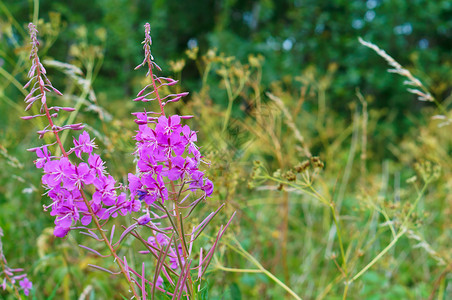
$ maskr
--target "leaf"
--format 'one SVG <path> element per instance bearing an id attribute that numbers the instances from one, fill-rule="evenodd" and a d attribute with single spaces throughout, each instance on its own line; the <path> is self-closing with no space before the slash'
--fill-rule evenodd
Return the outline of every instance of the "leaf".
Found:
<path id="1" fill-rule="evenodd" d="M 231 298 L 233 300 L 242 300 L 241 293 L 240 289 L 236 282 L 233 282 L 233 283 L 229 285 L 230 292 Z"/>
<path id="2" fill-rule="evenodd" d="M 50 300 L 52 300 L 55 296 L 58 289 L 62 283 L 64 278 L 66 277 L 62 276 L 60 281 L 57 283 L 52 292 L 47 299 Z"/>

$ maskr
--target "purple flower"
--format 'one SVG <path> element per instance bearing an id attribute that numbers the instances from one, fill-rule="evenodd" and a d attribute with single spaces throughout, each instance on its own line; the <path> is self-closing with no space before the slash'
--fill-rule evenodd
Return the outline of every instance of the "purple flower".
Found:
<path id="1" fill-rule="evenodd" d="M 20 287 L 23 289 L 25 295 L 28 296 L 29 294 L 29 290 L 32 289 L 33 284 L 32 283 L 26 276 L 24 279 L 19 282 Z"/>
<path id="2" fill-rule="evenodd" d="M 140 210 L 141 206 L 141 202 L 133 199 L 127 200 L 127 197 L 125 193 L 121 193 L 118 197 L 116 205 L 117 208 L 120 208 L 120 211 L 121 215 L 125 216 L 125 215 L 130 213 L 133 211 L 135 212 Z"/>
<path id="3" fill-rule="evenodd" d="M 90 167 L 85 163 L 80 163 L 78 167 L 73 165 L 67 166 L 64 170 L 65 178 L 63 178 L 63 187 L 69 190 L 73 190 L 76 188 L 81 189 L 85 185 L 93 183 L 95 177 L 92 173 Z"/>
<path id="4" fill-rule="evenodd" d="M 35 162 L 37 168 L 43 168 L 42 183 L 47 190 L 47 194 L 53 202 L 43 209 L 51 209 L 50 215 L 55 216 L 55 236 L 61 237 L 66 236 L 72 226 L 76 226 L 79 221 L 85 226 L 91 223 L 94 214 L 101 219 L 107 219 L 111 216 L 117 216 L 118 210 L 123 214 L 140 210 L 141 202 L 133 199 L 128 202 L 125 194 L 117 195 L 115 184 L 116 180 L 106 172 L 104 164 L 99 155 L 91 153 L 96 146 L 87 131 L 73 138 L 74 147 L 67 151 L 61 149 L 64 157 L 52 157 L 47 145 L 29 150 L 36 152 L 37 158 Z M 61 92 L 54 88 L 46 75 L 46 70 L 39 60 L 37 32 L 35 25 L 30 23 L 29 28 L 32 44 L 30 58 L 32 62 L 32 66 L 28 74 L 30 80 L 24 87 L 31 86 L 31 90 L 24 100 L 28 105 L 26 110 L 30 109 L 35 102 L 40 102 L 42 106 L 38 115 L 24 117 L 24 119 L 32 119 L 36 117 L 49 117 L 49 124 L 42 130 L 38 131 L 41 138 L 47 133 L 54 133 L 58 142 L 58 146 L 62 147 L 57 134 L 64 130 L 80 130 L 84 127 L 81 123 L 59 126 L 52 124 L 52 119 L 57 117 L 59 111 L 74 111 L 74 108 L 55 106 L 47 107 L 47 94 L 52 91 L 61 96 Z M 146 125 L 150 123 L 154 124 L 157 118 L 148 116 L 145 112 L 137 115 L 140 131 L 137 135 L 137 141 L 148 147 L 157 147 L 156 133 Z M 83 162 L 75 164 L 69 160 L 68 155 L 73 152 L 78 158 L 82 159 L 82 153 L 88 153 L 88 163 Z M 94 184 L 95 191 L 91 200 L 85 197 L 82 189 L 91 184 Z M 164 166 L 159 166 L 154 172 L 159 172 Z M 166 121 L 177 125 L 177 118 L 172 122 Z"/>
<path id="5" fill-rule="evenodd" d="M 196 132 L 191 130 L 189 126 L 180 124 L 182 118 L 178 115 L 168 116 L 159 116 L 156 123 L 152 117 L 147 117 L 147 113 L 135 113 L 138 119 L 139 129 L 135 137 L 137 144 L 137 148 L 138 160 L 137 165 L 139 173 L 135 175 L 129 173 L 129 188 L 132 198 L 144 202 L 149 205 L 159 199 L 163 202 L 168 199 L 169 193 L 164 181 L 164 177 L 172 181 L 182 180 L 188 182 L 190 191 L 198 189 L 205 191 L 205 196 L 210 197 L 213 191 L 213 183 L 204 178 L 204 173 L 197 169 L 202 157 L 196 144 L 197 138 Z"/>
<path id="6" fill-rule="evenodd" d="M 82 225 L 86 226 L 90 224 L 92 220 L 92 216 L 89 214 L 85 214 L 80 220 L 80 221 Z"/>
<path id="7" fill-rule="evenodd" d="M 95 178 L 93 182 L 94 186 L 96 187 L 96 191 L 93 195 L 93 199 L 94 203 L 98 204 L 102 201 L 105 205 L 110 206 L 114 205 L 116 201 L 115 180 L 111 175 L 103 176 L 99 178 Z"/>
<path id="8" fill-rule="evenodd" d="M 107 220 L 110 216 L 109 210 L 105 208 L 100 204 L 93 203 L 90 205 L 93 212 L 96 216 L 98 218 L 102 220 Z M 92 220 L 92 216 L 86 206 L 87 205 L 83 205 L 83 207 L 80 207 L 80 210 L 83 211 L 83 216 L 80 220 L 81 224 L 85 226 L 86 226 L 90 224 Z"/>
<path id="9" fill-rule="evenodd" d="M 164 133 L 165 134 L 169 134 L 173 132 L 179 133 L 179 129 L 181 128 L 180 121 L 180 116 L 176 115 L 174 115 L 167 118 L 164 116 L 160 116 L 158 119 L 158 123 L 156 126 L 155 130 L 158 132 Z"/>
<path id="10" fill-rule="evenodd" d="M 151 220 L 150 216 L 148 215 L 150 214 L 146 214 L 142 216 L 137 219 L 137 223 L 140 225 L 144 225 L 150 222 Z"/>
<path id="11" fill-rule="evenodd" d="M 168 191 L 164 183 L 162 178 L 159 176 L 157 179 L 157 187 L 161 200 L 162 198 L 162 203 L 167 200 L 168 200 Z"/>
<path id="12" fill-rule="evenodd" d="M 50 214 L 52 216 L 58 216 L 60 213 L 60 208 L 66 206 L 71 205 L 69 206 L 73 205 L 73 198 L 78 199 L 78 195 L 72 192 L 66 190 L 59 186 L 57 186 L 48 191 L 48 195 L 53 201 L 52 206 L 51 204 L 52 210 Z"/>
<path id="13" fill-rule="evenodd" d="M 160 276 L 158 276 L 156 284 L 156 286 L 161 287 L 163 287 L 163 278 Z"/>
<path id="14" fill-rule="evenodd" d="M 108 210 L 100 205 L 93 204 L 92 207 L 94 213 L 99 219 L 106 220 L 110 217 L 110 214 Z"/>
<path id="15" fill-rule="evenodd" d="M 209 197 L 211 196 L 213 192 L 214 186 L 211 180 L 207 179 L 206 178 L 205 184 L 202 188 L 202 191 L 203 189 L 206 193 L 206 196 Z"/>
<path id="16" fill-rule="evenodd" d="M 73 137 L 73 142 L 75 147 L 74 149 L 76 156 L 80 158 L 81 160 L 81 152 L 86 153 L 90 153 L 94 150 L 92 149 L 97 147 L 94 143 L 94 139 L 90 141 L 90 137 L 89 134 L 85 131 L 80 135 L 78 140 L 74 138 Z"/>
<path id="17" fill-rule="evenodd" d="M 168 245 L 169 239 L 165 234 L 159 233 L 155 234 L 155 232 L 154 231 L 155 236 L 150 236 L 148 239 L 148 243 L 156 248 Z"/>
<path id="18" fill-rule="evenodd" d="M 150 205 L 151 204 L 156 201 L 159 196 L 159 185 L 157 181 L 153 178 L 151 174 L 144 174 L 142 177 L 141 181 L 143 185 L 143 190 L 142 188 L 139 192 L 138 190 L 139 200 L 144 200 L 146 204 Z"/>
<path id="19" fill-rule="evenodd" d="M 133 196 L 137 195 L 138 190 L 140 190 L 142 186 L 141 179 L 133 174 L 129 173 L 128 175 L 129 187 L 132 197 Z"/>
<path id="20" fill-rule="evenodd" d="M 171 157 L 173 150 L 176 155 L 181 155 L 183 154 L 185 150 L 185 146 L 182 141 L 182 139 L 179 133 L 173 133 L 169 134 L 169 135 L 158 132 L 157 136 L 157 140 L 160 147 L 160 151 L 159 156 L 156 158 L 161 161 L 166 160 L 166 159 Z"/>
<path id="21" fill-rule="evenodd" d="M 171 263 L 170 267 L 175 270 L 178 268 L 179 264 L 179 259 L 176 252 L 174 248 L 171 248 L 170 251 L 171 255 L 169 256 L 170 258 L 170 263 Z M 180 257 L 182 265 L 184 265 L 184 260 L 182 246 L 180 243 L 177 248 L 179 253 L 179 257 Z"/>
<path id="22" fill-rule="evenodd" d="M 136 119 L 135 122 L 139 125 L 147 124 L 148 122 L 147 114 L 145 113 L 140 112 L 135 114 L 136 115 Z"/>
<path id="23" fill-rule="evenodd" d="M 54 234 L 57 238 L 58 237 L 62 238 L 66 236 L 70 230 L 70 228 L 69 227 L 65 227 L 58 225 L 57 225 L 54 230 Z"/>
<path id="24" fill-rule="evenodd" d="M 194 171 L 191 175 L 192 182 L 191 180 L 189 187 L 189 188 L 193 190 L 195 190 L 198 188 L 202 188 L 203 186 L 203 181 L 204 173 L 200 171 Z"/>
<path id="25" fill-rule="evenodd" d="M 184 143 L 189 145 L 188 150 L 189 148 L 189 153 L 192 153 L 196 157 L 199 152 L 197 145 L 195 143 L 197 140 L 197 135 L 195 131 L 191 131 L 188 125 L 186 125 L 182 128 L 182 132 L 183 136 L 182 136 Z"/>
<path id="26" fill-rule="evenodd" d="M 140 142 L 145 142 L 151 144 L 156 144 L 157 140 L 156 137 L 157 135 L 155 131 L 147 126 L 148 125 L 140 125 L 139 128 L 139 130 L 136 136 L 135 137 L 136 140 Z"/>
<path id="27" fill-rule="evenodd" d="M 149 172 L 153 174 L 158 174 L 162 171 L 163 167 L 162 165 L 158 165 L 156 161 L 155 160 L 155 156 L 153 150 L 149 148 L 142 148 L 140 152 L 140 158 L 137 164 L 138 168 L 139 168 L 140 172 Z"/>
<path id="28" fill-rule="evenodd" d="M 48 152 L 47 145 L 44 146 L 40 148 L 37 148 L 36 153 L 36 154 L 38 158 L 35 162 L 37 168 L 43 168 L 46 163 L 46 162 L 50 161 L 50 156 L 51 154 L 49 150 Z"/>
<path id="29" fill-rule="evenodd" d="M 44 172 L 45 174 L 42 178 L 42 183 L 47 186 L 50 187 L 54 187 L 60 185 L 60 184 L 62 180 L 65 176 L 65 170 L 72 167 L 72 165 L 67 158 L 64 157 L 60 159 L 48 161 L 44 166 Z"/>
<path id="30" fill-rule="evenodd" d="M 105 162 L 103 162 L 99 155 L 95 154 L 90 154 L 88 159 L 88 163 L 91 169 L 93 169 L 98 176 L 102 176 L 105 172 L 105 165 L 104 167 Z"/>
<path id="31" fill-rule="evenodd" d="M 59 207 L 58 212 L 58 217 L 54 220 L 55 225 L 66 228 L 69 228 L 72 224 L 74 219 L 75 221 L 79 220 L 79 213 L 76 207 L 75 206 L 65 205 L 67 206 L 63 206 Z"/>
<path id="32" fill-rule="evenodd" d="M 171 169 L 170 169 L 166 172 L 166 176 L 171 180 L 174 181 L 179 179 L 183 179 L 187 173 L 191 173 L 196 167 L 196 163 L 189 157 L 188 156 L 185 160 L 184 158 L 180 156 L 175 156 L 177 157 L 172 157 L 171 162 Z"/>
<path id="33" fill-rule="evenodd" d="M 193 143 L 197 141 L 197 135 L 195 131 L 191 131 L 190 127 L 188 125 L 184 125 L 182 129 L 183 138 L 184 138 L 186 144 L 188 144 Z"/>

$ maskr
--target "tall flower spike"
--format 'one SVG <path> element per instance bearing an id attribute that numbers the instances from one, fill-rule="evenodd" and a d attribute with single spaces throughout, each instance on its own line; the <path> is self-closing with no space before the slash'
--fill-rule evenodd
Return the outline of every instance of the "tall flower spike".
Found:
<path id="1" fill-rule="evenodd" d="M 160 253 L 154 278 L 154 288 L 162 285 L 161 272 L 175 289 L 175 294 L 180 296 L 184 294 L 190 296 L 196 287 L 192 281 L 200 279 L 191 277 L 188 271 L 198 269 L 200 278 L 207 268 L 218 240 L 230 222 L 220 231 L 215 245 L 200 262 L 198 267 L 190 268 L 192 259 L 193 242 L 221 209 L 224 204 L 201 222 L 191 234 L 185 234 L 184 222 L 190 215 L 199 203 L 211 196 L 214 188 L 213 184 L 200 169 L 202 158 L 199 148 L 196 144 L 197 136 L 196 131 L 192 131 L 189 126 L 183 124 L 183 120 L 191 118 L 193 116 L 166 115 L 164 109 L 167 103 L 176 102 L 189 93 L 167 94 L 163 96 L 161 88 L 175 85 L 177 81 L 167 77 L 160 77 L 154 74 L 155 69 L 161 70 L 155 62 L 151 52 L 151 45 L 150 26 L 148 22 L 145 26 L 145 38 L 143 42 L 144 58 L 142 62 L 136 69 L 147 65 L 148 69 L 146 74 L 152 82 L 144 87 L 133 101 L 145 103 L 158 100 L 160 113 L 146 111 L 133 113 L 138 130 L 135 136 L 136 143 L 137 169 L 137 174 L 128 174 L 129 184 L 129 189 L 132 199 L 142 202 L 147 213 L 137 220 L 137 225 L 144 225 L 150 223 L 157 226 L 153 221 L 166 219 L 171 223 L 171 227 L 161 228 L 148 238 L 148 250 L 157 249 Z M 178 279 L 173 282 L 165 271 L 179 271 Z M 165 201 L 171 201 L 172 209 L 168 210 Z M 154 211 L 164 211 L 164 216 L 159 216 Z M 148 214 L 150 209 L 155 218 L 150 218 Z M 167 264 L 169 268 L 161 268 Z M 172 232 L 173 238 L 169 237 Z"/>
<path id="2" fill-rule="evenodd" d="M 29 94 L 26 96 L 25 101 L 28 104 L 26 110 L 27 112 L 38 99 L 41 103 L 41 112 L 46 112 L 46 116 L 50 118 L 49 110 L 46 105 L 47 99 L 47 92 L 50 92 L 50 89 L 54 91 L 57 94 L 61 96 L 61 92 L 54 88 L 52 84 L 46 75 L 46 70 L 40 61 L 38 54 L 38 50 L 39 42 L 37 38 L 37 34 L 38 32 L 35 25 L 33 23 L 29 23 L 29 30 L 31 41 L 30 61 L 32 59 L 32 65 L 28 74 L 28 76 L 30 79 L 24 88 L 28 88 L 33 81 L 35 81 Z M 35 97 L 35 92 L 37 94 Z"/>
<path id="3" fill-rule="evenodd" d="M 39 46 L 39 42 L 37 38 L 37 34 L 38 32 L 35 25 L 33 23 L 29 23 L 28 28 L 29 30 L 32 47 L 32 49 L 30 55 L 30 59 L 36 55 L 37 53 L 37 47 Z"/>
<path id="4" fill-rule="evenodd" d="M 14 292 L 17 298 L 17 299 L 21 299 L 19 292 L 21 289 L 25 295 L 28 296 L 29 292 L 32 288 L 33 284 L 27 277 L 27 275 L 23 273 L 23 269 L 13 269 L 9 267 L 6 259 L 3 253 L 2 240 L 3 235 L 3 231 L 0 226 L 0 285 L 1 289 L 6 290 L 8 285 Z M 19 281 L 19 286 L 16 285 L 17 281 Z"/>
<path id="5" fill-rule="evenodd" d="M 47 194 L 53 202 L 46 209 L 51 207 L 51 215 L 56 216 L 54 234 L 58 237 L 66 236 L 70 229 L 78 223 L 87 226 L 94 218 L 105 219 L 119 215 L 115 212 L 120 210 L 123 214 L 138 210 L 140 206 L 136 203 L 130 203 L 124 200 L 125 196 L 116 194 L 116 180 L 105 171 L 104 163 L 98 155 L 93 153 L 93 148 L 97 147 L 87 132 L 83 132 L 78 139 L 73 138 L 74 147 L 67 152 L 60 141 L 58 133 L 63 130 L 81 130 L 84 126 L 80 124 L 74 124 L 58 126 L 53 123 L 53 119 L 59 111 L 73 111 L 73 108 L 55 106 L 48 108 L 46 94 L 51 89 L 60 94 L 52 85 L 46 76 L 46 72 L 40 61 L 38 54 L 39 42 L 37 38 L 37 30 L 35 25 L 30 23 L 29 28 L 32 47 L 30 57 L 32 64 L 29 74 L 31 80 L 27 85 L 34 82 L 31 92 L 26 98 L 30 106 L 36 99 L 41 99 L 41 109 L 43 113 L 32 117 L 47 117 L 49 124 L 42 130 L 38 131 L 40 138 L 49 132 L 53 132 L 57 143 L 63 155 L 59 157 L 51 156 L 49 148 L 52 144 L 32 149 L 37 154 L 38 158 L 35 163 L 37 168 L 42 168 L 44 172 L 42 183 L 47 190 Z M 88 201 L 84 195 L 83 189 L 88 185 L 93 185 L 95 189 L 92 200 Z M 70 153 L 74 153 L 83 162 L 83 155 L 89 155 L 88 162 L 73 163 L 69 158 Z M 50 114 L 51 110 L 56 113 Z"/>
<path id="6" fill-rule="evenodd" d="M 141 43 L 144 44 L 143 48 L 145 51 L 145 57 L 141 65 L 139 65 L 134 69 L 137 69 L 147 63 L 149 58 L 152 62 L 154 60 L 153 55 L 152 57 L 151 50 L 152 40 L 150 34 L 150 25 L 151 24 L 147 23 L 145 25 L 145 40 Z"/>
<path id="7" fill-rule="evenodd" d="M 43 209 L 51 209 L 51 215 L 56 217 L 54 234 L 58 237 L 65 237 L 70 230 L 78 230 L 98 241 L 103 241 L 110 251 L 110 255 L 103 255 L 99 252 L 84 246 L 81 247 L 97 255 L 104 257 L 113 257 L 128 283 L 134 298 L 139 299 L 135 284 L 139 285 L 144 300 L 147 292 L 145 286 L 148 282 L 152 287 L 152 293 L 158 290 L 174 297 L 191 296 L 196 287 L 190 274 L 190 270 L 201 269 L 200 278 L 207 269 L 219 240 L 231 221 L 221 228 L 213 245 L 200 261 L 198 267 L 189 267 L 193 261 L 193 243 L 224 205 L 213 212 L 187 235 L 184 223 L 200 202 L 213 194 L 213 184 L 199 168 L 202 161 L 200 150 L 196 145 L 198 135 L 182 122 L 192 116 L 165 115 L 164 108 L 167 103 L 175 102 L 189 93 L 163 94 L 161 87 L 173 86 L 178 82 L 170 78 L 155 76 L 153 70 L 162 70 L 154 61 L 151 52 L 150 24 L 146 23 L 145 28 L 144 50 L 145 54 L 144 60 L 137 68 L 147 65 L 147 74 L 152 82 L 141 90 L 134 101 L 149 102 L 158 100 L 160 111 L 156 113 L 147 111 L 134 113 L 138 127 L 136 137 L 137 174 L 128 174 L 130 198 L 124 193 L 117 194 L 117 181 L 106 172 L 104 164 L 99 155 L 92 153 L 96 146 L 86 131 L 77 138 L 73 138 L 73 147 L 66 152 L 59 138 L 59 132 L 63 130 L 78 130 L 83 128 L 82 124 L 56 126 L 53 121 L 61 110 L 72 112 L 72 108 L 54 106 L 47 108 L 47 93 L 53 91 L 60 94 L 52 85 L 46 76 L 46 71 L 39 61 L 37 31 L 33 24 L 29 25 L 32 48 L 30 56 L 32 64 L 29 74 L 30 80 L 25 87 L 33 83 L 30 93 L 26 98 L 27 110 L 37 101 L 41 102 L 40 115 L 23 118 L 46 117 L 49 125 L 38 132 L 41 137 L 51 131 L 57 139 L 55 143 L 31 149 L 37 154 L 36 167 L 43 169 L 42 183 L 53 203 Z M 122 241 L 127 235 L 132 235 L 145 243 L 147 250 L 158 258 L 153 283 L 145 278 L 144 264 L 141 272 L 135 271 L 127 262 L 126 256 L 121 260 L 116 252 Z M 139 211 L 146 214 L 124 230 L 116 243 L 114 243 L 114 226 L 110 234 L 110 240 L 106 236 L 106 219 Z M 148 227 L 153 232 L 147 243 L 135 230 L 139 226 Z M 60 148 L 62 156 L 52 156 L 51 149 L 54 145 Z M 25 279 L 19 283 L 25 291 L 31 287 L 31 283 Z M 90 200 L 84 190 L 87 186 L 91 186 L 92 196 Z M 174 294 L 168 292 L 164 282 L 174 288 Z M 172 225 L 166 228 L 161 224 L 166 220 Z M 102 271 L 112 272 L 101 267 L 95 267 Z M 93 223 L 95 229 L 85 227 Z M 171 200 L 172 208 L 165 203 Z M 162 217 L 155 212 L 163 213 Z M 72 158 L 80 162 L 75 163 Z"/>
<path id="8" fill-rule="evenodd" d="M 158 99 L 159 104 L 161 113 L 164 117 L 165 113 L 163 108 L 164 106 L 158 92 L 158 88 L 156 85 L 156 79 L 159 79 L 153 73 L 153 67 L 154 67 L 161 71 L 161 69 L 154 61 L 154 59 L 151 53 L 151 49 L 152 41 L 150 34 L 150 24 L 146 22 L 145 27 L 145 38 L 143 42 L 142 42 L 145 53 L 144 59 L 142 63 L 135 67 L 135 70 L 147 64 L 148 66 L 148 72 L 146 73 L 146 77 L 149 76 L 152 82 L 152 85 L 148 85 L 138 94 L 138 98 L 134 99 L 134 101 L 140 101 L 147 102 Z M 145 90 L 150 87 L 153 87 L 152 91 L 142 96 Z M 153 97 L 149 96 L 153 95 Z"/>
<path id="9" fill-rule="evenodd" d="M 140 210 L 140 201 L 128 201 L 125 193 L 117 194 L 116 180 L 105 172 L 104 163 L 98 155 L 92 153 L 95 144 L 86 131 L 77 139 L 73 139 L 74 147 L 66 151 L 59 137 L 59 132 L 63 130 L 81 130 L 84 126 L 80 124 L 71 124 L 60 126 L 56 126 L 53 121 L 59 111 L 72 111 L 72 108 L 62 107 L 57 106 L 48 108 L 47 103 L 47 93 L 53 91 L 59 95 L 62 94 L 53 87 L 46 75 L 46 70 L 40 62 L 38 54 L 38 47 L 37 30 L 35 25 L 30 22 L 29 27 L 32 47 L 30 57 L 32 64 L 29 74 L 30 80 L 24 87 L 28 88 L 33 82 L 30 93 L 26 96 L 27 110 L 39 99 L 41 103 L 40 114 L 34 117 L 46 117 L 49 124 L 42 130 L 38 131 L 39 136 L 43 137 L 47 132 L 53 132 L 56 142 L 62 153 L 60 157 L 51 156 L 48 145 L 32 149 L 39 156 L 35 166 L 43 169 L 42 183 L 52 201 L 44 210 L 51 208 L 51 215 L 56 217 L 54 235 L 58 237 L 65 237 L 71 229 L 80 229 L 90 231 L 86 226 L 93 222 L 102 239 L 94 236 L 96 240 L 103 241 L 110 251 L 108 256 L 112 256 L 129 284 L 130 290 L 136 299 L 139 298 L 133 283 L 130 279 L 129 272 L 119 258 L 112 244 L 105 235 L 103 227 L 107 222 L 101 225 L 101 221 L 118 216 L 118 211 L 123 215 Z M 90 201 L 84 190 L 87 185 L 95 186 L 91 190 L 95 191 Z M 32 286 L 28 280 L 23 280 L 20 284 L 23 289 L 27 290 Z M 71 161 L 69 157 L 73 152 L 82 162 L 77 164 Z M 83 162 L 84 156 L 89 155 L 88 163 Z"/>
<path id="10" fill-rule="evenodd" d="M 164 107 L 166 103 L 177 101 L 189 93 L 170 94 L 161 98 L 159 89 L 163 86 L 173 85 L 178 82 L 170 78 L 156 76 L 153 72 L 153 68 L 157 66 L 154 61 L 150 49 L 152 42 L 150 34 L 150 24 L 145 23 L 145 38 L 143 42 L 144 60 L 136 69 L 147 64 L 148 68 L 147 76 L 150 76 L 152 83 L 148 85 L 139 92 L 135 101 L 148 102 L 158 98 L 161 112 L 155 116 L 148 112 L 133 113 L 137 118 L 136 123 L 140 126 L 135 138 L 137 142 L 137 149 L 136 153 L 139 157 L 137 165 L 140 174 L 129 174 L 131 196 L 138 200 L 143 201 L 149 206 L 157 200 L 163 202 L 168 199 L 168 195 L 176 193 L 174 185 L 182 188 L 186 184 L 190 185 L 190 192 L 202 191 L 205 197 L 211 196 L 213 189 L 213 183 L 205 177 L 204 173 L 199 170 L 199 165 L 201 161 L 201 155 L 195 143 L 196 139 L 196 132 L 191 130 L 189 126 L 181 124 L 181 119 L 188 118 L 179 115 L 165 116 Z M 170 184 L 165 184 L 169 180 Z"/>

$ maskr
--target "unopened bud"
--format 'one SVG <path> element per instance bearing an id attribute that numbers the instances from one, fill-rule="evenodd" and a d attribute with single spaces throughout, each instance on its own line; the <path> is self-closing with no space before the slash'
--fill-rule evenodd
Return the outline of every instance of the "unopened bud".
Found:
<path id="1" fill-rule="evenodd" d="M 147 214 L 145 215 L 144 215 L 138 218 L 137 221 L 139 225 L 144 225 L 150 222 L 151 220 L 150 216 Z"/>

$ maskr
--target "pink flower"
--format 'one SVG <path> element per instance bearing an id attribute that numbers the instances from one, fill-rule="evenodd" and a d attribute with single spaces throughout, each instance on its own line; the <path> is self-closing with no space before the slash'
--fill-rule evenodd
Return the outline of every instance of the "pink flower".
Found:
<path id="1" fill-rule="evenodd" d="M 51 154 L 49 150 L 48 152 L 47 145 L 44 146 L 36 150 L 36 154 L 38 158 L 35 162 L 37 168 L 43 168 L 46 162 L 50 160 L 50 156 Z"/>
<path id="2" fill-rule="evenodd" d="M 26 277 L 18 283 L 23 290 L 25 295 L 28 296 L 29 294 L 30 288 L 31 290 L 33 285 L 32 282 Z"/>
<path id="3" fill-rule="evenodd" d="M 73 139 L 74 146 L 74 151 L 77 157 L 81 158 L 81 152 L 86 153 L 90 153 L 94 150 L 92 149 L 97 147 L 94 142 L 94 139 L 90 140 L 90 138 L 89 134 L 85 131 L 80 135 L 78 140 L 74 138 Z"/>

